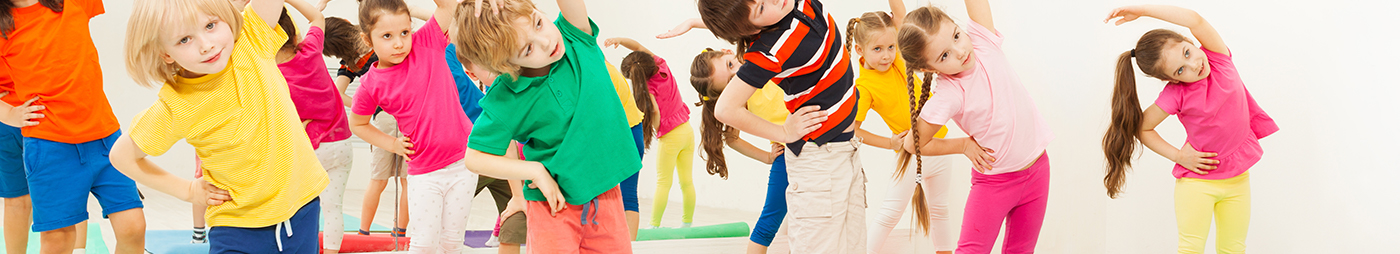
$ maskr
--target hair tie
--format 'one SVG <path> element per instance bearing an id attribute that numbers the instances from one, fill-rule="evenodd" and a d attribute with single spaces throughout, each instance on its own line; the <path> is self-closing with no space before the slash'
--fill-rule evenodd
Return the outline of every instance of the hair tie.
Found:
<path id="1" fill-rule="evenodd" d="M 702 53 L 713 51 L 714 50 L 710 48 L 706 48 L 702 50 Z"/>
<path id="2" fill-rule="evenodd" d="M 702 96 L 702 101 L 709 101 L 710 99 L 710 97 L 708 96 Z"/>
<path id="3" fill-rule="evenodd" d="M 1130 57 L 1136 57 L 1135 55 L 1135 51 L 1137 50 L 1133 49 L 1128 53 L 1130 53 Z"/>

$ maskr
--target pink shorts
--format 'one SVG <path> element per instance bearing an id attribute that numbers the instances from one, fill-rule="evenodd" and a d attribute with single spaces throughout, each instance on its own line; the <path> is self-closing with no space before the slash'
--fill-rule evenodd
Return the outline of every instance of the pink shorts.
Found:
<path id="1" fill-rule="evenodd" d="M 528 252 L 533 253 L 632 253 L 629 229 L 625 220 L 620 190 L 615 187 L 583 205 L 567 205 L 564 209 L 550 216 L 548 203 L 541 201 L 528 201 L 526 211 Z"/>

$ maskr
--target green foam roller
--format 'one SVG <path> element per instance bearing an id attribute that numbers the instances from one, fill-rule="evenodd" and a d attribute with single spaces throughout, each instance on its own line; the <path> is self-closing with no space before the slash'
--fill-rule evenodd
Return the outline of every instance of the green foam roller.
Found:
<path id="1" fill-rule="evenodd" d="M 687 228 L 672 228 L 640 229 L 638 232 L 637 241 L 660 240 L 688 239 L 709 238 L 734 237 L 743 237 L 749 235 L 749 228 L 746 222 L 737 222 L 732 223 L 703 226 L 699 226 Z"/>

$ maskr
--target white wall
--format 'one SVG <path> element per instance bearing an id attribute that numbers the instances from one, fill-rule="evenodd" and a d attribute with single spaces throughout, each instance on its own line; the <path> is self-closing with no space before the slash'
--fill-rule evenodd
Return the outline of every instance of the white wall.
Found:
<path id="1" fill-rule="evenodd" d="M 1196 9 L 1220 31 L 1233 51 L 1240 72 L 1258 102 L 1274 117 L 1283 130 L 1261 141 L 1268 155 L 1252 169 L 1254 202 L 1250 250 L 1257 253 L 1380 253 L 1386 240 L 1400 238 L 1400 219 L 1392 216 L 1398 205 L 1394 180 L 1400 177 L 1392 161 L 1400 138 L 1392 132 L 1396 107 L 1386 100 L 1400 91 L 1392 76 L 1400 66 L 1395 41 L 1400 20 L 1389 12 L 1400 5 L 1378 1 L 1225 1 L 1183 0 L 1156 2 Z M 1176 240 L 1172 200 L 1173 178 L 1167 173 L 1172 163 L 1149 151 L 1143 154 L 1122 198 L 1108 200 L 1101 185 L 1103 157 L 1098 145 L 1106 125 L 1115 57 L 1151 28 L 1186 29 L 1147 19 L 1117 28 L 1100 22 L 1113 7 L 1148 1 L 1079 1 L 992 1 L 997 28 L 1006 36 L 1005 50 L 1057 137 L 1049 149 L 1052 160 L 1052 193 L 1038 250 L 1047 253 L 1171 253 Z M 704 47 L 732 48 L 701 30 L 666 42 L 652 38 L 685 18 L 699 17 L 691 0 L 590 0 L 587 4 L 604 37 L 624 36 L 635 38 L 667 60 L 678 79 L 683 99 L 693 104 L 697 99 L 687 80 L 690 60 Z M 125 123 L 155 100 L 155 90 L 138 87 L 126 77 L 121 48 L 130 5 L 108 0 L 107 13 L 94 19 L 92 32 L 102 56 L 108 95 L 119 118 Z M 694 166 L 699 205 L 756 211 L 761 207 L 768 168 L 730 151 L 730 180 L 706 175 L 698 157 Z M 867 148 L 861 153 L 869 177 L 868 198 L 875 206 L 884 195 L 894 156 L 892 152 Z M 844 29 L 845 20 L 866 11 L 889 10 L 884 1 L 826 1 L 827 7 Z M 968 187 L 968 162 L 954 155 L 953 205 L 955 219 L 960 219 Z M 192 167 L 190 149 L 183 145 L 156 160 L 161 164 L 182 170 Z M 654 158 L 649 156 L 642 174 L 641 197 L 650 197 L 655 188 Z M 1138 83 L 1144 105 L 1150 104 L 1163 84 L 1145 76 Z M 326 14 L 355 20 L 354 1 L 333 2 Z M 1179 124 L 1171 119 L 1160 127 L 1167 140 L 1179 145 L 1185 137 Z M 964 19 L 963 3 L 949 0 L 933 1 L 955 17 Z M 629 52 L 620 48 L 603 50 L 615 64 Z M 556 6 L 548 1 L 536 1 L 546 13 L 556 13 Z M 888 135 L 882 124 L 867 124 L 872 132 Z M 409 0 L 411 5 L 432 6 L 428 0 Z M 698 128 L 699 108 L 692 108 L 693 116 Z M 911 9 L 925 2 L 906 1 Z M 949 136 L 965 136 L 959 130 Z"/>

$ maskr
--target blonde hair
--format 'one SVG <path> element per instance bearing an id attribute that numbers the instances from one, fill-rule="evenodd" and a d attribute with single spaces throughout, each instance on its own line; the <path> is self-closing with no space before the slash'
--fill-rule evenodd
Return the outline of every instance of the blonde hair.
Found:
<path id="1" fill-rule="evenodd" d="M 520 36 L 513 25 L 515 19 L 522 17 L 530 17 L 536 8 L 530 0 L 504 0 L 497 16 L 490 14 L 491 10 L 484 9 L 479 17 L 473 15 L 477 7 L 474 1 L 463 1 L 458 5 L 454 22 L 457 26 L 457 34 L 452 38 L 457 48 L 457 57 L 464 62 L 471 62 L 493 72 L 510 75 L 512 79 L 517 78 L 521 66 L 509 62 L 510 58 L 515 55 L 520 44 L 517 40 Z"/>
<path id="2" fill-rule="evenodd" d="M 167 32 L 162 32 L 171 28 L 169 24 L 195 25 L 200 14 L 212 15 L 229 24 L 235 39 L 239 36 L 243 18 L 228 0 L 135 0 L 133 10 L 128 23 L 125 45 L 127 72 L 136 83 L 144 87 L 155 87 L 165 83 L 173 83 L 176 75 L 181 68 L 177 63 L 165 63 L 163 56 L 167 53 L 164 48 Z"/>

